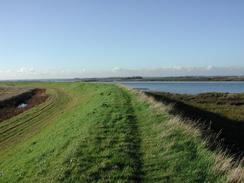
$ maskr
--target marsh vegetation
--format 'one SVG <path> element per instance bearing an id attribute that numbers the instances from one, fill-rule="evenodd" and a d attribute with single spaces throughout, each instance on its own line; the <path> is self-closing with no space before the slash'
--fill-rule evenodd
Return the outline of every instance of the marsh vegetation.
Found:
<path id="1" fill-rule="evenodd" d="M 244 135 L 244 94 L 242 93 L 237 94 L 229 93 L 204 93 L 196 95 L 176 94 L 172 93 L 158 92 L 147 92 L 148 96 L 153 96 L 156 100 L 164 103 L 174 105 L 170 112 L 173 114 L 180 114 L 183 118 L 190 119 L 194 123 L 198 125 L 201 130 L 202 128 L 202 133 L 205 138 L 210 138 L 212 143 L 211 145 L 213 148 L 221 146 L 231 154 L 236 156 L 238 160 L 238 158 L 243 158 L 244 148 L 244 141 L 243 143 Z"/>

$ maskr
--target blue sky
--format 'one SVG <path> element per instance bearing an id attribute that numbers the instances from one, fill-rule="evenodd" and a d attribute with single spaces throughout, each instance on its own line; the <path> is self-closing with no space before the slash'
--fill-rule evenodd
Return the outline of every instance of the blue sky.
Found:
<path id="1" fill-rule="evenodd" d="M 161 75 L 163 69 L 173 70 L 178 69 L 195 68 L 212 71 L 208 68 L 230 68 L 234 71 L 244 67 L 244 1 L 238 0 L 112 0 L 0 0 L 0 79 L 19 77 L 27 78 L 49 76 L 47 77 L 102 76 L 119 75 L 122 70 L 123 75 L 137 73 L 142 75 L 147 68 L 153 75 Z"/>

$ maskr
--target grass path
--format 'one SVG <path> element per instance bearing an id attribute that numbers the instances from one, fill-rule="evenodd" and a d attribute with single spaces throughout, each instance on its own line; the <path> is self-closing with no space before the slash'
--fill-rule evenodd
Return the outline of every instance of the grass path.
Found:
<path id="1" fill-rule="evenodd" d="M 219 182 L 223 182 L 227 179 L 223 171 L 214 171 L 214 160 L 215 154 L 205 148 L 199 136 L 192 134 L 182 126 L 170 120 L 166 112 L 158 112 L 151 108 L 147 102 L 139 100 L 137 95 L 113 85 L 102 84 L 58 83 L 30 84 L 47 88 L 51 97 L 47 102 L 0 125 L 1 134 L 0 167 L 0 182 L 124 182 Z"/>

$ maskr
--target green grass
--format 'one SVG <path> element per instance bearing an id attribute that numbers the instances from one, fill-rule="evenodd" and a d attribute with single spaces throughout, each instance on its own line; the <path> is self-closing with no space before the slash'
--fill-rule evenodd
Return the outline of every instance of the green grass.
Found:
<path id="1" fill-rule="evenodd" d="M 135 108 L 140 124 L 140 129 L 143 143 L 142 144 L 142 151 L 144 155 L 144 171 L 145 173 L 144 178 L 145 182 L 222 182 L 224 177 L 220 174 L 215 174 L 212 168 L 214 158 L 213 154 L 204 148 L 201 140 L 198 135 L 194 135 L 175 122 L 168 120 L 166 115 L 152 113 L 148 108 L 148 104 L 137 103 Z"/>
<path id="2" fill-rule="evenodd" d="M 47 88 L 51 98 L 46 102 L 22 114 L 0 124 L 0 148 L 0 182 L 125 182 L 225 182 L 228 177 L 227 170 L 216 169 L 216 160 L 217 154 L 208 150 L 198 134 L 193 131 L 170 117 L 165 111 L 160 112 L 152 107 L 150 103 L 140 99 L 139 95 L 114 85 L 104 84 L 58 83 L 19 83 L 18 86 L 31 86 Z"/>

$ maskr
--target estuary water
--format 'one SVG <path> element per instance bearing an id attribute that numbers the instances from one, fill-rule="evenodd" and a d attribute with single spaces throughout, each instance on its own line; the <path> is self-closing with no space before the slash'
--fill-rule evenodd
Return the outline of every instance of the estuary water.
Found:
<path id="1" fill-rule="evenodd" d="M 197 82 L 193 81 L 186 82 L 178 81 L 155 81 L 151 82 L 151 81 L 146 82 L 142 81 L 143 82 L 138 81 L 140 82 L 122 82 L 120 83 L 131 88 L 133 88 L 146 91 L 152 91 L 167 92 L 185 94 L 196 94 L 210 92 L 214 92 L 235 93 L 240 93 L 244 92 L 244 82 L 228 81 L 223 81 L 225 82 L 219 81 L 216 82 L 206 81 Z"/>

